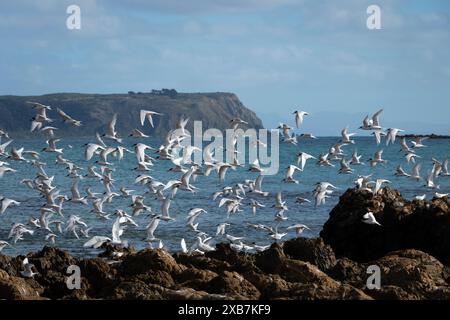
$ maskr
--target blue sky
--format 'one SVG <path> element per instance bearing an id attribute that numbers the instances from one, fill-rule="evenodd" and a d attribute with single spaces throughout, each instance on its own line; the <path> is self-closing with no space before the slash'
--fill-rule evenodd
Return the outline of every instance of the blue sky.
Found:
<path id="1" fill-rule="evenodd" d="M 3 43 L 0 52 L 0 94 L 17 94 L 21 95 L 67 92 L 117 93 L 129 91 L 149 91 L 154 88 L 173 88 L 185 92 L 227 91 L 236 93 L 245 105 L 254 110 L 269 128 L 281 121 L 291 122 L 291 112 L 296 109 L 303 109 L 312 113 L 302 130 L 319 135 L 335 135 L 345 126 L 358 127 L 363 116 L 375 112 L 380 106 L 385 109 L 383 124 L 418 133 L 450 133 L 450 1 L 442 0 L 341 0 L 337 1 L 325 0 L 137 0 L 125 1 L 51 0 L 29 1 L 16 0 L 0 2 L 0 35 Z M 71 31 L 66 28 L 66 7 L 75 3 L 81 7 L 81 30 Z M 381 6 L 382 30 L 366 29 L 367 8 L 371 3 Z"/>

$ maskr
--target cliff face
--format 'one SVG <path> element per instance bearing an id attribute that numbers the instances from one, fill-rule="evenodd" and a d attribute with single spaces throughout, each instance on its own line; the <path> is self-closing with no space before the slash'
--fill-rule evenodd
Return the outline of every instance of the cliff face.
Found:
<path id="1" fill-rule="evenodd" d="M 51 125 L 60 128 L 58 134 L 64 136 L 81 135 L 85 136 L 92 135 L 96 132 L 104 132 L 105 126 L 115 112 L 119 114 L 116 128 L 122 136 L 128 135 L 132 129 L 138 128 L 148 134 L 162 136 L 174 127 L 180 116 L 189 117 L 188 130 L 192 130 L 193 120 L 201 120 L 203 124 L 203 129 L 212 128 L 223 130 L 229 128 L 229 120 L 238 116 L 248 122 L 250 127 L 259 129 L 263 127 L 262 123 L 255 113 L 244 106 L 234 93 L 217 93 L 181 93 L 166 95 L 148 93 L 116 94 L 92 94 L 62 93 L 37 96 L 0 96 L 0 127 L 16 137 L 29 135 L 31 120 L 36 111 L 24 102 L 29 101 L 36 101 L 50 106 L 54 109 L 48 113 L 49 117 L 55 120 Z M 139 113 L 141 109 L 151 110 L 165 114 L 162 116 L 154 116 L 154 122 L 155 128 L 151 128 L 148 124 L 142 129 L 139 119 Z M 56 107 L 63 109 L 67 114 L 83 123 L 82 128 L 73 128 L 67 125 L 62 125 L 62 120 L 56 112 Z"/>

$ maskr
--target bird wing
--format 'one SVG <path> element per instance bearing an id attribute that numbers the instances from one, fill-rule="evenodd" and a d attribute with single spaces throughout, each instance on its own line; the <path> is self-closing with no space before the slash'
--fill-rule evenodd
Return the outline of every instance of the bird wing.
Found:
<path id="1" fill-rule="evenodd" d="M 277 205 L 281 205 L 282 203 L 282 197 L 281 192 L 278 192 L 276 195 L 276 201 Z"/>
<path id="2" fill-rule="evenodd" d="M 93 236 L 92 238 L 83 244 L 83 247 L 91 247 L 98 243 L 98 242 L 102 242 L 102 243 L 108 240 L 110 240 L 110 238 L 102 236 Z"/>
<path id="3" fill-rule="evenodd" d="M 181 244 L 181 248 L 183 253 L 187 253 L 188 252 L 186 243 L 184 238 L 182 238 L 181 241 L 180 246 Z"/>
<path id="4" fill-rule="evenodd" d="M 62 110 L 59 108 L 57 108 L 57 111 L 60 116 L 66 121 L 67 121 L 74 120 Z"/>
<path id="5" fill-rule="evenodd" d="M 102 147 L 106 147 L 106 145 L 102 139 L 99 133 L 97 131 L 96 133 L 96 137 L 98 144 L 102 146 Z"/>
<path id="6" fill-rule="evenodd" d="M 264 177 L 263 175 L 259 175 L 256 179 L 255 184 L 255 189 L 259 191 L 262 191 L 262 181 Z"/>
<path id="7" fill-rule="evenodd" d="M 140 121 L 142 126 L 144 126 L 145 121 L 146 117 L 148 111 L 146 110 L 141 110 L 140 113 Z"/>
<path id="8" fill-rule="evenodd" d="M 375 127 L 379 127 L 380 125 L 379 120 L 379 116 L 383 111 L 383 109 L 381 109 L 375 113 L 372 118 L 372 125 Z"/>
<path id="9" fill-rule="evenodd" d="M 224 165 L 220 167 L 219 172 L 219 176 L 220 180 L 224 180 L 225 179 L 226 171 L 228 170 L 228 166 Z"/>
<path id="10" fill-rule="evenodd" d="M 81 198 L 78 188 L 78 180 L 76 179 L 74 179 L 71 189 L 72 195 L 73 198 L 77 199 Z"/>
<path id="11" fill-rule="evenodd" d="M 113 117 L 109 123 L 108 122 L 107 131 L 108 135 L 113 136 L 115 136 L 116 132 L 115 133 L 115 128 L 117 120 L 117 114 L 116 112 L 113 116 Z"/>

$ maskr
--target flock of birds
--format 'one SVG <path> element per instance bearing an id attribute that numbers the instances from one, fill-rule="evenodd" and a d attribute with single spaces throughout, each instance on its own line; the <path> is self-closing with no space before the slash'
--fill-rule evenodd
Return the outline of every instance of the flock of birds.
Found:
<path id="1" fill-rule="evenodd" d="M 0 144 L 0 180 L 5 174 L 12 175 L 17 171 L 9 163 L 23 162 L 36 167 L 36 176 L 19 182 L 46 200 L 40 208 L 38 217 L 30 217 L 28 223 L 13 223 L 6 241 L 0 240 L 0 251 L 8 246 L 17 244 L 26 237 L 32 237 L 40 229 L 45 241 L 54 244 L 62 237 L 85 238 L 84 248 L 99 248 L 105 243 L 127 246 L 127 242 L 122 239 L 127 228 L 139 227 L 134 218 L 144 213 L 148 218 L 145 241 L 151 247 L 165 248 L 162 240 L 158 239 L 158 228 L 175 220 L 170 214 L 170 207 L 178 192 L 188 192 L 194 194 L 199 190 L 195 185 L 196 181 L 216 172 L 221 183 L 225 181 L 227 170 L 244 167 L 237 159 L 236 140 L 234 139 L 234 159 L 230 163 L 220 162 L 214 158 L 217 150 L 203 150 L 182 142 L 191 139 L 186 129 L 189 119 L 181 118 L 174 129 L 168 133 L 163 144 L 157 149 L 143 142 L 135 143 L 132 151 L 122 145 L 123 139 L 116 130 L 117 114 L 113 115 L 103 134 L 97 133 L 94 141 L 84 145 L 84 158 L 89 164 L 86 171 L 73 161 L 64 158 L 64 149 L 57 146 L 61 139 L 56 137 L 58 128 L 51 125 L 53 121 L 47 114 L 52 108 L 37 102 L 26 102 L 37 112 L 31 123 L 31 132 L 41 132 L 47 136 L 46 147 L 39 152 L 13 146 L 8 133 L 0 128 L 0 138 L 10 140 Z M 243 212 L 246 207 L 255 215 L 259 209 L 265 207 L 260 198 L 267 198 L 271 194 L 263 189 L 264 169 L 257 160 L 245 167 L 246 172 L 257 173 L 256 179 L 246 179 L 233 185 L 224 187 L 211 196 L 220 208 L 224 208 L 227 217 Z M 195 241 L 188 245 L 183 237 L 180 242 L 180 250 L 186 253 L 196 252 L 201 254 L 215 249 L 214 243 L 226 239 L 234 250 L 246 252 L 264 251 L 268 246 L 246 241 L 244 237 L 233 236 L 226 231 L 229 224 L 226 217 L 213 232 L 208 233 L 201 229 L 197 220 L 199 216 L 208 214 L 204 208 L 197 207 L 189 209 L 185 218 L 187 230 L 193 233 Z M 341 133 L 341 141 L 331 146 L 328 151 L 317 156 L 302 152 L 296 153 L 296 162 L 285 168 L 284 178 L 280 183 L 300 183 L 295 177 L 296 172 L 303 172 L 309 162 L 315 161 L 318 166 L 331 167 L 340 166 L 338 174 L 354 174 L 353 166 L 365 165 L 355 148 L 349 159 L 343 149 L 356 143 L 352 138 L 355 134 L 344 128 Z M 417 138 L 408 143 L 403 136 L 400 145 L 406 162 L 415 164 L 412 173 L 407 173 L 400 164 L 394 175 L 410 179 L 425 182 L 424 187 L 434 190 L 435 197 L 441 198 L 449 195 L 438 192 L 437 178 L 449 176 L 448 159 L 441 161 L 433 158 L 433 168 L 422 178 L 419 150 L 424 147 L 425 138 Z M 271 240 L 278 241 L 292 231 L 298 236 L 310 228 L 304 224 L 294 224 L 280 231 L 279 224 L 288 220 L 288 208 L 281 191 L 274 196 L 274 225 L 248 223 L 248 227 L 266 233 Z M 117 190 L 114 184 L 114 169 L 127 154 L 137 157 L 135 170 L 139 173 L 134 183 L 146 187 L 146 192 L 141 194 L 124 186 Z M 111 235 L 89 235 L 91 228 L 80 215 L 64 216 L 64 207 L 68 204 L 93 207 L 90 213 L 100 221 L 112 221 Z M 371 132 L 379 146 L 384 138 L 386 146 L 394 144 L 401 129 L 393 128 L 384 129 L 380 122 L 381 109 L 371 117 L 367 116 L 359 129 Z M 46 164 L 40 161 L 41 152 L 54 154 L 56 165 L 66 169 L 72 181 L 70 195 L 62 194 L 55 184 L 54 176 L 46 174 Z M 312 200 L 296 196 L 296 203 L 300 205 L 307 202 L 314 202 L 315 206 L 321 206 L 337 188 L 330 182 L 323 181 L 316 183 Z M 174 166 L 169 170 L 180 175 L 178 180 L 161 181 L 148 174 L 159 161 L 170 161 Z M 375 195 L 390 181 L 385 179 L 372 179 L 372 175 L 357 177 L 354 183 L 358 189 L 367 190 Z M 293 132 L 294 128 L 282 122 L 278 127 L 282 134 L 281 142 L 297 146 L 299 139 L 317 139 L 314 135 L 305 133 L 298 136 Z M 120 209 L 107 213 L 103 207 L 105 203 L 112 203 L 117 197 L 130 199 L 130 213 Z M 140 110 L 140 125 L 154 127 L 153 118 L 165 116 L 159 112 Z M 102 184 L 104 193 L 97 193 L 88 186 L 83 194 L 79 190 L 80 179 L 88 179 L 94 183 Z M 16 200 L 0 196 L 0 216 L 6 214 L 9 207 L 21 205 Z M 74 127 L 82 127 L 82 122 L 73 118 L 58 107 L 57 112 L 65 124 Z M 387 163 L 383 158 L 383 149 L 379 149 L 366 164 L 373 167 Z M 299 128 L 309 113 L 302 111 L 294 111 L 295 128 Z M 372 212 L 366 212 L 361 223 L 380 225 Z M 236 131 L 237 127 L 249 124 L 238 117 L 230 120 L 230 127 Z M 129 136 L 143 140 L 150 137 L 136 127 Z M 191 158 L 195 152 L 203 152 L 203 163 L 195 163 Z M 28 261 L 24 261 L 24 276 L 34 276 Z M 159 201 L 159 205 L 151 206 L 145 202 L 148 194 Z M 255 144 L 263 148 L 268 146 L 258 140 Z M 419 195 L 416 200 L 424 200 L 427 195 Z"/>

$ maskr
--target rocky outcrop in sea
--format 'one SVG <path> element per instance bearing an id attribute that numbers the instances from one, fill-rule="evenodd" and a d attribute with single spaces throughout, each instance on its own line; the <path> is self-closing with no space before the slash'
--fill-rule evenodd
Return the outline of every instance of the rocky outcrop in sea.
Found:
<path id="1" fill-rule="evenodd" d="M 397 191 L 386 189 L 379 196 L 373 197 L 364 191 L 348 190 L 332 212 L 319 238 L 298 238 L 274 244 L 264 252 L 251 254 L 233 251 L 228 244 L 218 244 L 217 249 L 204 255 L 178 253 L 172 254 L 160 249 L 148 249 L 136 252 L 131 249 L 122 249 L 106 243 L 103 255 L 92 259 L 79 259 L 57 248 L 47 247 L 40 251 L 27 255 L 29 262 L 34 264 L 38 274 L 31 278 L 23 278 L 20 273 L 23 257 L 11 257 L 0 254 L 0 299 L 194 299 L 198 300 L 209 299 L 338 299 L 342 300 L 353 299 L 363 300 L 382 299 L 450 299 L 450 269 L 448 263 L 448 242 L 449 214 L 447 198 L 428 201 L 405 201 Z M 71 265 L 79 266 L 81 276 L 80 289 L 68 289 L 66 269 Z M 367 210 L 372 210 L 382 226 L 361 224 L 361 217 Z M 369 280 L 374 266 L 379 269 L 380 287 L 374 288 Z M 124 254 L 119 258 L 113 258 L 112 253 L 119 250 Z"/>

